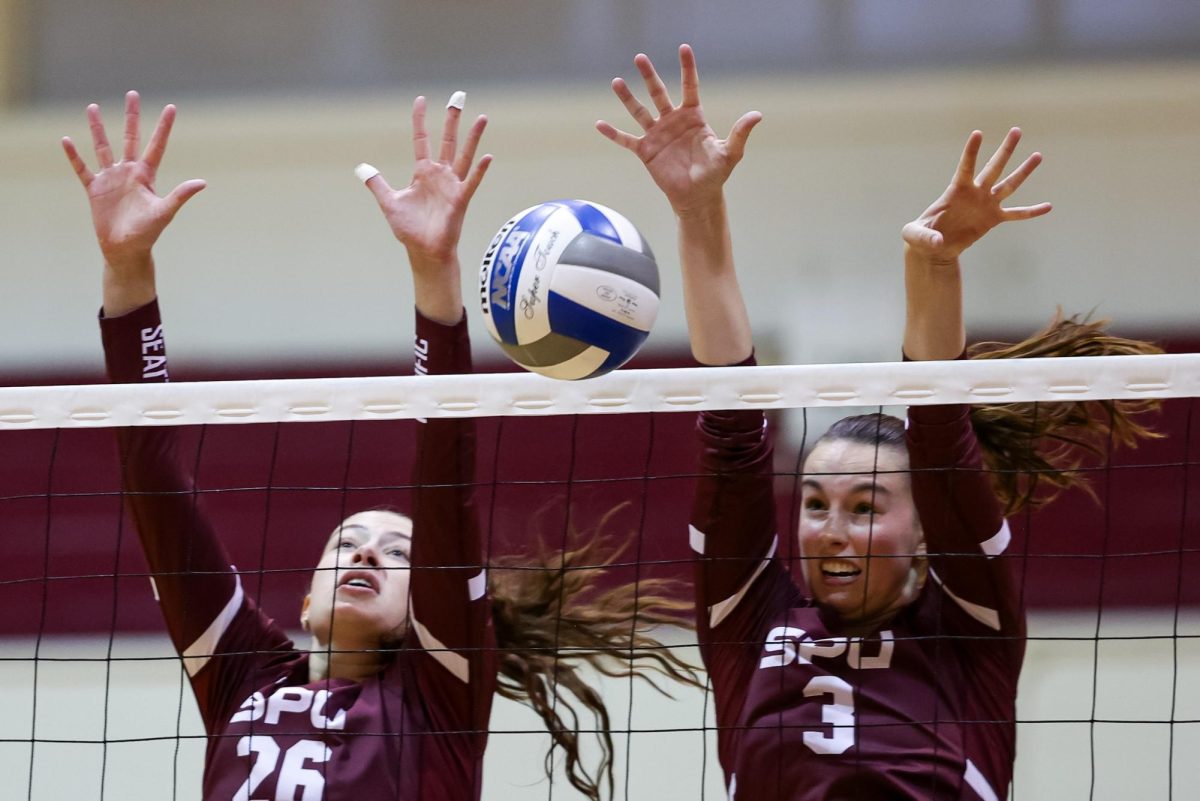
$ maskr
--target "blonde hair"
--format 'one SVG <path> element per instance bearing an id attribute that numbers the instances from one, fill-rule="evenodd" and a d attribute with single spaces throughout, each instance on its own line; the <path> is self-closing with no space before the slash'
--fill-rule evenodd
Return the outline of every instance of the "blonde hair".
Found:
<path id="1" fill-rule="evenodd" d="M 489 585 L 497 643 L 500 653 L 498 694 L 530 706 L 542 718 L 553 739 L 545 758 L 547 775 L 551 775 L 554 750 L 564 750 L 566 775 L 572 786 L 588 798 L 599 801 L 603 785 L 614 794 L 613 747 L 608 710 L 601 695 L 588 682 L 581 669 L 585 663 L 601 675 L 617 678 L 638 677 L 668 696 L 654 676 L 696 687 L 703 687 L 695 668 L 650 634 L 651 629 L 665 625 L 692 628 L 693 607 L 678 582 L 653 578 L 605 587 L 603 575 L 628 553 L 631 536 L 614 545 L 602 533 L 611 520 L 627 503 L 604 515 L 594 536 L 585 536 L 582 547 L 558 551 L 537 539 L 532 555 L 503 558 L 489 570 Z M 581 763 L 579 730 L 581 710 L 593 716 L 601 750 L 600 762 L 591 769 Z"/>
<path id="2" fill-rule="evenodd" d="M 1158 400 L 1083 400 L 973 405 L 969 416 L 996 492 L 1009 515 L 1024 508 L 1036 508 L 1049 502 L 1064 490 L 1078 487 L 1096 497 L 1081 468 L 1087 456 L 1103 456 L 1115 445 L 1135 448 L 1140 440 L 1163 437 L 1142 423 L 1141 416 L 1160 407 Z M 1064 317 L 1060 309 L 1047 327 L 1018 343 L 984 342 L 968 347 L 967 354 L 970 359 L 998 359 L 1159 354 L 1164 351 L 1153 343 L 1115 336 L 1107 331 L 1108 321 L 1076 316 Z M 890 415 L 868 414 L 839 419 L 818 441 L 841 439 L 883 446 L 905 448 L 904 422 Z"/>
<path id="3" fill-rule="evenodd" d="M 1081 469 L 1086 455 L 1103 456 L 1115 445 L 1135 448 L 1140 440 L 1163 437 L 1143 424 L 1141 416 L 1161 406 L 1157 400 L 1052 401 L 973 406 L 971 419 L 1006 514 L 1047 504 L 1065 489 L 1079 487 L 1096 497 Z M 1159 354 L 1164 351 L 1154 343 L 1114 336 L 1107 331 L 1109 321 L 1077 316 L 1064 317 L 1060 308 L 1048 326 L 1019 343 L 983 342 L 968 348 L 969 359 L 992 359 Z"/>

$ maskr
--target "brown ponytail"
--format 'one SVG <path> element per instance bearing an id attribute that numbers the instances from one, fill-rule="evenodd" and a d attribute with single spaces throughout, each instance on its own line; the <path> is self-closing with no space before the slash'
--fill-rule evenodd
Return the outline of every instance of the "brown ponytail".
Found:
<path id="1" fill-rule="evenodd" d="M 1162 437 L 1139 422 L 1136 417 L 1159 407 L 1157 400 L 1100 400 L 1092 401 L 1032 402 L 974 406 L 970 416 L 987 464 L 993 471 L 995 488 L 1009 515 L 1025 507 L 1038 508 L 1066 489 L 1078 486 L 1095 496 L 1080 469 L 1086 455 L 1103 456 L 1113 443 L 1135 448 L 1139 440 Z M 1075 317 L 1064 318 L 1060 309 L 1049 326 L 1020 343 L 982 342 L 968 348 L 969 359 L 1000 359 L 1041 357 L 1158 354 L 1164 351 L 1152 343 L 1113 336 L 1105 330 L 1109 321 Z"/>
<path id="2" fill-rule="evenodd" d="M 692 627 L 692 605 L 672 580 L 654 579 L 606 587 L 601 576 L 629 550 L 629 539 L 613 548 L 601 532 L 617 508 L 600 522 L 598 532 L 577 549 L 557 552 L 539 541 L 532 555 L 498 560 L 489 571 L 494 627 L 500 654 L 498 692 L 503 697 L 528 704 L 544 720 L 553 742 L 546 756 L 547 775 L 551 774 L 554 749 L 561 748 L 566 756 L 565 769 L 570 783 L 588 798 L 600 801 L 602 784 L 613 794 L 613 747 L 608 710 L 601 695 L 586 680 L 580 669 L 584 662 L 606 677 L 639 677 L 667 695 L 652 674 L 696 687 L 703 687 L 694 668 L 647 632 L 657 625 Z M 586 710 L 594 717 L 602 754 L 599 764 L 591 770 L 580 761 L 580 712 Z"/>

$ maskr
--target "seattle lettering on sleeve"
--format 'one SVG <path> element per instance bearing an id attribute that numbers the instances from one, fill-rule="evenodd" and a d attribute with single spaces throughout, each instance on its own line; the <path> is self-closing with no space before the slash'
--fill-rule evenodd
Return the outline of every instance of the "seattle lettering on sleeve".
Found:
<path id="1" fill-rule="evenodd" d="M 167 369 L 167 359 L 164 351 L 165 347 L 163 335 L 162 324 L 156 326 L 144 328 L 140 331 L 142 367 L 142 380 L 157 379 L 169 380 Z"/>

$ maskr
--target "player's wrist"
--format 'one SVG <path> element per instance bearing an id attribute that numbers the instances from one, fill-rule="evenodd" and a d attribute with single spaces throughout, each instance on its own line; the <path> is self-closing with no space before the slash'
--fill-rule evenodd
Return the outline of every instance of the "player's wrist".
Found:
<path id="1" fill-rule="evenodd" d="M 684 204 L 671 203 L 678 222 L 682 226 L 710 226 L 714 223 L 722 221 L 726 218 L 726 206 L 723 192 L 718 191 L 715 195 L 697 200 L 693 199 Z"/>
<path id="2" fill-rule="evenodd" d="M 915 246 L 905 241 L 904 248 L 904 260 L 907 268 L 922 271 L 933 277 L 950 277 L 958 275 L 960 267 L 958 253 L 945 250 L 933 250 Z"/>
<path id="3" fill-rule="evenodd" d="M 436 280 L 438 276 L 447 273 L 453 273 L 457 275 L 459 271 L 459 263 L 456 244 L 443 248 L 428 248 L 406 245 L 406 251 L 409 262 L 415 276 L 419 275 L 424 277 L 428 280 Z"/>
<path id="4" fill-rule="evenodd" d="M 118 317 L 148 304 L 157 297 L 153 260 L 149 258 L 147 262 L 138 264 L 136 270 L 124 270 L 114 269 L 107 261 L 102 282 L 103 308 L 106 317 Z"/>
<path id="5" fill-rule="evenodd" d="M 106 274 L 110 273 L 126 281 L 137 280 L 139 276 L 153 273 L 153 261 L 152 250 L 148 248 L 127 249 L 109 248 L 101 246 L 101 254 L 104 260 Z"/>
<path id="6" fill-rule="evenodd" d="M 454 308 L 448 303 L 423 304 L 418 301 L 416 305 L 417 312 L 423 317 L 431 322 L 444 326 L 454 326 L 461 322 L 465 316 L 465 311 L 461 303 Z"/>
<path id="7" fill-rule="evenodd" d="M 463 306 L 461 285 L 457 259 L 453 259 L 448 262 L 431 263 L 424 265 L 426 269 L 419 270 L 414 262 L 413 277 L 415 304 L 418 311 L 429 320 L 445 325 L 454 325 L 463 318 Z"/>

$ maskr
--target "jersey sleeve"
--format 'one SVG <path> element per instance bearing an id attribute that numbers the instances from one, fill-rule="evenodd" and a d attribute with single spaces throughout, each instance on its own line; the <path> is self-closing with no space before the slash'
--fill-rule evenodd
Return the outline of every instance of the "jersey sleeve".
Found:
<path id="1" fill-rule="evenodd" d="M 697 630 L 702 655 L 713 687 L 720 759 L 727 772 L 731 769 L 738 724 L 752 675 L 756 670 L 768 619 L 800 599 L 777 553 L 779 540 L 776 523 L 773 478 L 773 448 L 766 420 L 760 411 L 701 412 L 697 425 L 700 450 L 699 476 L 689 529 L 690 545 L 697 556 L 694 574 Z"/>
<path id="2" fill-rule="evenodd" d="M 254 653 L 291 647 L 285 635 L 262 616 L 246 596 L 239 577 L 203 511 L 193 478 L 179 454 L 179 438 L 175 427 L 137 426 L 117 430 L 125 502 L 137 531 L 149 567 L 152 587 L 165 619 L 170 637 L 191 680 L 205 723 L 212 729 L 239 700 L 234 696 L 246 671 L 252 668 Z M 163 328 L 156 301 L 117 318 L 100 318 L 108 376 L 113 383 L 162 383 L 169 380 Z"/>
<path id="3" fill-rule="evenodd" d="M 1010 530 L 984 465 L 980 448 L 971 424 L 968 405 L 911 407 L 907 435 L 914 498 L 924 532 L 932 579 L 981 632 L 1023 637 L 1024 618 L 1009 562 L 1005 557 L 1011 538 Z"/>
<path id="4" fill-rule="evenodd" d="M 476 423 L 470 418 L 434 418 L 419 422 L 414 491 L 410 633 L 425 655 L 417 661 L 418 680 L 435 729 L 475 733 L 480 750 L 486 738 L 497 665 L 485 560 L 475 500 Z M 415 353 L 417 374 L 469 374 L 472 367 L 466 319 L 454 326 L 440 325 L 417 314 Z"/>

